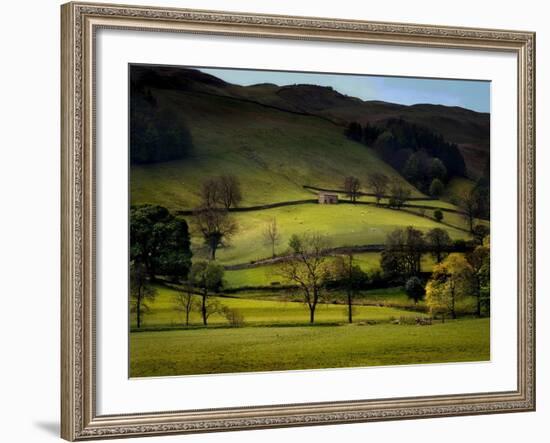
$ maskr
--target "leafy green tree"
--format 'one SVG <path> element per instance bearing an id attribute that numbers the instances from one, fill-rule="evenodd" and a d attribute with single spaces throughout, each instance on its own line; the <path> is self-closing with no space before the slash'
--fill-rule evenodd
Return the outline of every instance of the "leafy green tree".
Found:
<path id="1" fill-rule="evenodd" d="M 443 193 L 444 189 L 444 185 L 442 181 L 438 178 L 434 178 L 430 184 L 429 193 L 432 197 L 438 197 Z"/>
<path id="2" fill-rule="evenodd" d="M 462 254 L 452 253 L 442 262 L 434 266 L 432 276 L 426 287 L 426 303 L 432 315 L 439 313 L 444 317 L 448 314 L 454 319 L 456 319 L 456 302 L 470 293 L 472 286 L 472 268 Z"/>
<path id="3" fill-rule="evenodd" d="M 447 169 L 442 161 L 438 158 L 432 158 L 429 163 L 428 169 L 429 173 L 429 177 L 433 180 L 437 179 L 443 183 L 446 179 L 447 175 Z"/>
<path id="4" fill-rule="evenodd" d="M 417 151 L 410 155 L 403 169 L 403 174 L 407 179 L 410 182 L 414 184 L 418 187 L 422 189 L 424 187 L 424 183 L 428 180 L 428 170 L 429 158 L 425 151 Z"/>
<path id="5" fill-rule="evenodd" d="M 201 312 L 204 326 L 207 326 L 208 317 L 213 313 L 218 311 L 220 307 L 218 300 L 209 300 L 210 293 L 220 290 L 223 285 L 224 268 L 216 263 L 205 261 L 197 261 L 192 265 L 189 277 L 191 284 L 200 291 L 202 299 L 201 308 Z"/>
<path id="6" fill-rule="evenodd" d="M 150 279 L 154 280 L 157 275 L 163 275 L 168 276 L 175 280 L 186 279 L 191 263 L 190 239 L 188 226 L 185 220 L 177 218 L 164 207 L 156 205 L 141 205 L 130 207 L 130 260 L 140 264 L 144 265 Z"/>
<path id="7" fill-rule="evenodd" d="M 443 218 L 444 218 L 443 213 L 440 209 L 436 209 L 433 214 L 434 218 L 437 222 L 442 222 Z"/>
<path id="8" fill-rule="evenodd" d="M 466 259 L 471 267 L 473 280 L 472 289 L 473 294 L 476 298 L 477 302 L 477 316 L 481 318 L 482 312 L 482 307 L 485 305 L 488 309 L 490 285 L 489 277 L 490 267 L 490 251 L 488 247 L 484 246 L 477 246 L 474 250 L 466 254 Z"/>
<path id="9" fill-rule="evenodd" d="M 490 233 L 490 228 L 487 226 L 482 224 L 478 224 L 473 227 L 472 234 L 474 238 L 475 241 L 481 246 L 483 245 L 485 237 L 489 235 Z"/>
<path id="10" fill-rule="evenodd" d="M 443 229 L 439 228 L 433 228 L 426 234 L 427 248 L 435 259 L 437 263 L 441 262 L 450 250 L 452 245 L 452 241 L 447 231 Z"/>
<path id="11" fill-rule="evenodd" d="M 425 291 L 424 285 L 423 285 L 421 280 L 418 277 L 414 276 L 409 278 L 406 282 L 405 287 L 405 291 L 410 299 L 411 298 L 414 302 L 416 304 L 424 297 Z"/>
<path id="12" fill-rule="evenodd" d="M 289 240 L 289 246 L 291 250 L 291 252 L 295 254 L 299 252 L 301 250 L 302 246 L 302 241 L 301 237 L 296 234 L 292 234 Z"/>

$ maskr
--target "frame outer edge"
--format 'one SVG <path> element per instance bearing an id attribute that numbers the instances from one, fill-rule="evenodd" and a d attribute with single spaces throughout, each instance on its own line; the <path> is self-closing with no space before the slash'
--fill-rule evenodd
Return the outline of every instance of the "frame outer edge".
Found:
<path id="1" fill-rule="evenodd" d="M 63 4 L 61 8 L 61 137 L 61 255 L 61 352 L 61 416 L 60 437 L 66 440 L 74 441 L 76 437 L 76 424 L 74 419 L 76 403 L 75 394 L 75 380 L 74 365 L 75 361 L 74 322 L 74 263 L 74 200 L 73 187 L 74 183 L 73 158 L 75 146 L 74 139 L 74 96 L 75 92 L 74 75 L 75 60 L 74 53 L 75 40 L 74 35 L 74 7 L 70 4 Z"/>
<path id="2" fill-rule="evenodd" d="M 233 12 L 207 11 L 73 2 L 61 6 L 61 239 L 61 437 L 69 441 L 108 438 L 145 436 L 359 422 L 527 411 L 535 410 L 535 268 L 535 180 L 535 34 L 522 31 L 504 31 L 392 23 L 377 23 L 324 18 L 274 16 Z M 342 36 L 359 34 L 374 35 L 394 34 L 398 39 L 391 44 L 399 44 L 399 40 L 415 40 L 414 45 L 459 47 L 463 41 L 466 47 L 487 46 L 487 50 L 508 50 L 518 54 L 519 89 L 519 175 L 523 192 L 519 196 L 520 226 L 522 273 L 521 316 L 519 382 L 517 396 L 492 400 L 490 395 L 479 404 L 456 400 L 446 405 L 427 404 L 397 405 L 371 411 L 352 408 L 348 411 L 297 411 L 293 413 L 245 414 L 238 412 L 236 417 L 225 416 L 183 417 L 183 410 L 171 418 L 161 411 L 144 415 L 95 416 L 93 364 L 93 349 L 91 314 L 94 270 L 87 261 L 93 251 L 93 226 L 93 199 L 87 192 L 93 193 L 93 153 L 87 153 L 85 149 L 93 149 L 92 130 L 93 111 L 87 111 L 90 104 L 89 64 L 92 46 L 87 46 L 89 32 L 87 16 L 112 18 L 122 16 L 129 20 L 140 19 L 178 23 L 190 23 L 197 19 L 208 28 L 228 25 L 232 28 L 266 30 L 270 28 L 303 29 L 305 34 L 318 35 L 317 29 Z M 417 40 L 418 36 L 429 39 L 433 44 Z M 328 25 L 332 19 L 336 22 L 333 27 Z"/>

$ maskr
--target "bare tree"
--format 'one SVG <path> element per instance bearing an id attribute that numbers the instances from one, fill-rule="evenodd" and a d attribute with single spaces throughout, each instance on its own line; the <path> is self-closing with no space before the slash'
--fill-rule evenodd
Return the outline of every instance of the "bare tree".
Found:
<path id="1" fill-rule="evenodd" d="M 382 270 L 388 279 L 401 280 L 421 273 L 421 261 L 422 255 L 425 251 L 425 242 L 423 232 L 410 226 L 404 229 L 397 229 L 389 233 L 386 238 L 385 248 L 382 252 L 380 262 Z"/>
<path id="2" fill-rule="evenodd" d="M 383 197 L 388 187 L 389 183 L 389 178 L 382 173 L 376 172 L 368 176 L 368 184 L 371 189 L 375 195 L 377 205 L 379 205 L 381 200 Z"/>
<path id="3" fill-rule="evenodd" d="M 235 175 L 230 174 L 226 174 L 221 176 L 217 179 L 219 191 L 218 196 L 218 201 L 221 205 L 227 209 L 233 207 L 237 207 L 242 200 L 242 195 L 241 190 L 240 183 L 238 179 Z"/>
<path id="4" fill-rule="evenodd" d="M 403 206 L 410 197 L 411 191 L 407 188 L 400 182 L 395 181 L 391 186 L 390 192 L 391 196 L 390 199 L 389 206 L 399 209 Z"/>
<path id="5" fill-rule="evenodd" d="M 285 279 L 290 282 L 297 284 L 302 292 L 305 304 L 307 305 L 310 315 L 310 323 L 314 324 L 315 318 L 315 311 L 318 304 L 321 299 L 323 289 L 327 275 L 327 269 L 326 265 L 327 257 L 327 251 L 329 244 L 327 238 L 319 234 L 304 234 L 300 236 L 293 236 L 293 240 L 291 244 L 292 253 L 287 260 L 282 263 L 279 267 L 278 273 Z"/>
<path id="6" fill-rule="evenodd" d="M 224 245 L 224 241 L 228 241 L 233 234 L 237 232 L 237 225 L 225 209 L 209 207 L 202 207 L 195 211 L 194 217 L 194 221 L 196 228 L 202 236 L 209 250 L 211 260 L 215 260 L 216 251 L 219 247 Z"/>
<path id="7" fill-rule="evenodd" d="M 198 308 L 198 304 L 196 299 L 193 293 L 193 287 L 190 282 L 186 282 L 184 285 L 182 290 L 176 292 L 174 296 L 174 301 L 176 305 L 176 310 L 182 312 L 185 317 L 185 326 L 189 326 L 190 313 Z"/>
<path id="8" fill-rule="evenodd" d="M 272 252 L 272 257 L 275 257 L 275 248 L 278 243 L 280 239 L 280 233 L 278 227 L 277 221 L 274 216 L 267 224 L 265 228 L 263 233 L 264 239 L 267 244 L 271 246 Z"/>
<path id="9" fill-rule="evenodd" d="M 138 262 L 132 262 L 130 269 L 130 294 L 133 302 L 131 310 L 136 313 L 136 321 L 138 330 L 141 327 L 142 317 L 149 309 L 146 301 L 152 301 L 156 295 L 156 289 L 150 285 L 148 273 L 145 265 Z"/>
<path id="10" fill-rule="evenodd" d="M 478 209 L 478 200 L 475 191 L 471 190 L 462 193 L 458 201 L 458 205 L 462 212 L 463 216 L 468 224 L 469 230 L 471 232 L 473 232 L 474 224 Z"/>
<path id="11" fill-rule="evenodd" d="M 342 256 L 338 256 L 333 262 L 331 268 L 331 277 L 334 283 L 345 288 L 347 295 L 347 302 L 348 306 L 347 315 L 347 319 L 349 323 L 353 323 L 353 314 L 354 310 L 353 299 L 358 289 L 360 289 L 361 285 L 367 282 L 368 278 L 366 273 L 355 262 L 353 253 L 349 252 Z"/>
<path id="12" fill-rule="evenodd" d="M 206 208 L 215 208 L 218 204 L 221 198 L 221 192 L 219 180 L 215 178 L 211 178 L 202 182 L 201 189 L 201 194 L 202 206 Z"/>
<path id="13" fill-rule="evenodd" d="M 359 196 L 360 182 L 357 177 L 349 176 L 344 179 L 344 190 L 346 194 L 350 199 L 354 204 Z"/>
<path id="14" fill-rule="evenodd" d="M 206 327 L 209 316 L 214 313 L 220 311 L 221 305 L 217 299 L 209 298 L 210 292 L 217 291 L 222 287 L 224 271 L 223 267 L 213 262 L 198 261 L 192 264 L 190 275 L 190 282 L 200 291 L 202 299 L 201 308 L 203 323 Z"/>

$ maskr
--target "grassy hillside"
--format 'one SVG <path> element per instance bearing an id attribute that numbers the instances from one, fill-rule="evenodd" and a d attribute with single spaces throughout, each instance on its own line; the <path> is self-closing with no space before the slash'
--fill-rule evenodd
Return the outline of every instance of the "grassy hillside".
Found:
<path id="1" fill-rule="evenodd" d="M 367 101 L 341 94 L 330 87 L 302 84 L 282 86 L 267 83 L 243 87 L 227 83 L 215 77 L 196 70 L 167 67 L 157 67 L 153 70 L 147 67 L 133 67 L 136 80 L 152 88 L 165 88 L 172 91 L 182 91 L 236 98 L 282 110 L 320 116 L 341 126 L 345 126 L 352 121 L 358 121 L 363 124 L 381 122 L 393 118 L 400 118 L 414 124 L 425 126 L 444 136 L 446 140 L 458 144 L 472 176 L 481 175 L 489 157 L 490 137 L 490 115 L 462 108 L 428 104 L 418 104 L 409 106 L 379 101 Z"/>
<path id="2" fill-rule="evenodd" d="M 414 197 L 422 195 L 406 182 L 398 173 L 377 157 L 373 151 L 365 146 L 347 139 L 343 134 L 343 128 L 319 117 L 294 114 L 226 97 L 208 96 L 190 91 L 152 90 L 160 108 L 175 113 L 189 130 L 193 139 L 194 151 L 189 157 L 181 160 L 147 165 L 131 165 L 131 204 L 150 203 L 159 204 L 172 209 L 188 209 L 198 206 L 201 182 L 206 178 L 224 173 L 235 174 L 241 182 L 243 190 L 243 206 L 308 198 L 312 196 L 311 192 L 303 190 L 303 184 L 329 188 L 342 188 L 344 179 L 348 175 L 358 176 L 365 184 L 367 176 L 375 171 L 384 173 L 393 179 L 401 182 L 412 191 Z"/>
<path id="3" fill-rule="evenodd" d="M 444 227 L 453 239 L 468 238 L 468 234 L 462 230 L 442 225 L 426 217 L 420 217 L 410 213 L 372 206 L 344 204 L 332 205 L 312 204 L 300 205 L 276 208 L 266 210 L 235 213 L 234 217 L 239 227 L 239 231 L 226 247 L 218 250 L 216 257 L 223 265 L 244 263 L 272 256 L 270 246 L 264 242 L 263 232 L 269 220 L 276 218 L 281 236 L 276 252 L 281 253 L 286 250 L 290 236 L 307 232 L 317 232 L 326 234 L 333 247 L 375 244 L 383 244 L 388 233 L 397 228 L 413 226 L 417 229 L 424 231 L 437 227 Z M 199 257 L 206 253 L 201 250 L 202 240 L 195 235 L 192 240 L 194 253 Z"/>
<path id="4" fill-rule="evenodd" d="M 387 324 L 368 326 L 353 325 L 336 327 L 281 327 L 255 328 L 252 334 L 250 328 L 234 329 L 207 329 L 131 333 L 130 338 L 130 377 L 241 372 L 287 370 L 385 365 L 478 361 L 487 361 L 490 357 L 490 330 L 489 319 L 474 319 L 440 323 L 425 327 Z"/>

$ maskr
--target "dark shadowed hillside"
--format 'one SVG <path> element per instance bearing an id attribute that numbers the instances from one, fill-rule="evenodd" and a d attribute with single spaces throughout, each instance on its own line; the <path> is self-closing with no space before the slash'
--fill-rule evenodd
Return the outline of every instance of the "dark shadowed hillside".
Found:
<path id="1" fill-rule="evenodd" d="M 462 108 L 428 104 L 420 104 L 408 106 L 378 101 L 364 101 L 360 99 L 343 95 L 331 88 L 314 85 L 289 85 L 280 87 L 276 85 L 267 83 L 249 86 L 242 86 L 230 84 L 216 77 L 191 69 L 139 66 L 133 68 L 135 86 L 193 92 L 203 94 L 226 96 L 254 102 L 265 106 L 300 114 L 317 115 L 344 127 L 351 122 L 384 126 L 390 119 L 401 119 L 412 124 L 422 126 L 443 137 L 446 141 L 457 145 L 466 163 L 467 175 L 473 178 L 477 178 L 482 175 L 488 163 L 490 142 L 490 115 Z"/>

